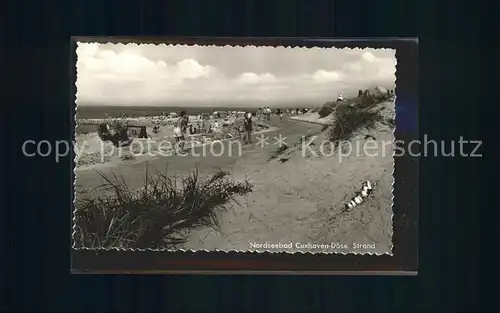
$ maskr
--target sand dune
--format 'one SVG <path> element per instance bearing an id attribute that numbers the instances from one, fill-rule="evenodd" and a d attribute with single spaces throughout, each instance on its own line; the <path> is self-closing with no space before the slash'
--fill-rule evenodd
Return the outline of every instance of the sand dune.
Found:
<path id="1" fill-rule="evenodd" d="M 191 234 L 191 240 L 182 248 L 189 249 L 259 251 L 279 252 L 374 253 L 380 254 L 391 253 L 392 247 L 392 209 L 393 155 L 392 146 L 386 146 L 381 155 L 375 156 L 364 154 L 344 156 L 340 162 L 338 156 L 303 156 L 301 144 L 290 148 L 278 158 L 272 160 L 265 164 L 250 164 L 246 161 L 238 162 L 233 171 L 236 178 L 241 178 L 246 175 L 257 184 L 252 194 L 236 198 L 240 205 L 236 205 L 233 210 L 221 214 L 221 233 L 211 229 L 198 230 Z M 343 212 L 344 204 L 355 195 L 365 179 L 376 182 L 376 189 L 366 202 L 347 212 Z M 393 130 L 389 127 L 381 124 L 368 133 L 379 141 L 393 142 Z M 292 248 L 252 249 L 251 243 L 271 243 L 292 244 Z M 367 132 L 360 131 L 354 139 L 362 144 L 372 138 L 364 139 Z M 328 248 L 307 248 L 307 243 L 328 245 Z M 325 132 L 320 132 L 314 142 L 319 143 L 326 139 Z M 386 103 L 386 114 L 390 115 L 394 108 L 393 103 Z M 307 120 L 309 116 L 299 116 Z M 353 247 L 357 244 L 368 245 Z M 316 144 L 315 149 L 320 150 Z"/>

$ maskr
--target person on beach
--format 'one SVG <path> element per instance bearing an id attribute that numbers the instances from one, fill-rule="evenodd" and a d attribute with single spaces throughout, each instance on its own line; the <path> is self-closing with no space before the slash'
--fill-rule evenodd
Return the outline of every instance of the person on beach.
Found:
<path id="1" fill-rule="evenodd" d="M 270 107 L 267 107 L 266 110 L 266 117 L 267 121 L 270 121 L 271 119 L 272 109 L 271 111 Z"/>
<path id="2" fill-rule="evenodd" d="M 250 112 L 246 112 L 248 113 L 245 113 L 244 121 L 245 137 L 245 143 L 249 143 L 250 144 L 252 143 L 251 139 L 251 135 L 253 128 L 252 113 Z"/>
<path id="3" fill-rule="evenodd" d="M 277 113 L 279 116 L 281 121 L 283 118 L 283 110 L 281 109 L 277 109 Z"/>
<path id="4" fill-rule="evenodd" d="M 243 139 L 245 135 L 244 118 L 243 116 L 243 118 L 239 116 L 235 118 L 234 127 L 235 128 L 238 135 L 238 138 Z"/>
<path id="5" fill-rule="evenodd" d="M 189 119 L 185 111 L 181 111 L 179 117 L 176 121 L 174 127 L 174 134 L 176 142 L 176 146 L 179 146 L 181 152 L 184 148 L 185 140 L 185 135 L 184 135 L 187 129 Z"/>

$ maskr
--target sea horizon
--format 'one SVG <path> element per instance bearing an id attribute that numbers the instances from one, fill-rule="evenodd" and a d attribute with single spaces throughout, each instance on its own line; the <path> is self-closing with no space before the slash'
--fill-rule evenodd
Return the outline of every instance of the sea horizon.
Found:
<path id="1" fill-rule="evenodd" d="M 120 105 L 116 104 L 112 105 L 108 104 L 84 104 L 86 105 L 79 104 L 76 109 L 77 119 L 92 118 L 120 117 L 124 114 L 137 117 L 146 116 L 159 116 L 163 114 L 167 114 L 173 112 L 178 113 L 185 110 L 188 115 L 196 115 L 204 113 L 211 113 L 215 111 L 248 111 L 252 112 L 257 111 L 259 107 L 247 105 L 196 105 L 192 104 L 183 106 L 184 105 Z M 274 108 L 292 109 L 293 108 L 311 108 L 320 106 L 324 103 L 292 103 L 294 104 L 284 105 L 270 104 L 269 107 Z"/>

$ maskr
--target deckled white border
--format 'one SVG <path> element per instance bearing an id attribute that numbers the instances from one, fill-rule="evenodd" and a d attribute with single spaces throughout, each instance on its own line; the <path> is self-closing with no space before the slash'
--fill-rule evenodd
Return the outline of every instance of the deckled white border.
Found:
<path id="1" fill-rule="evenodd" d="M 71 245 L 72 249 L 79 250 L 83 248 L 76 248 L 75 238 L 76 232 L 76 192 L 77 172 L 76 174 L 77 160 L 78 156 L 75 147 L 76 147 L 76 143 L 77 115 L 78 106 L 76 102 L 77 88 L 76 83 L 78 79 L 78 69 L 77 62 L 78 56 L 76 52 L 78 46 L 78 42 L 76 41 L 72 43 L 71 48 L 72 58 L 69 58 L 73 61 L 72 68 L 72 75 L 71 79 L 75 78 L 75 82 L 72 82 L 74 93 L 71 98 L 71 102 L 74 107 L 73 123 L 74 123 L 73 127 L 72 140 L 74 157 L 71 163 L 73 167 L 72 171 L 73 173 L 73 200 L 72 202 L 73 206 L 72 215 L 71 222 L 72 220 L 71 235 Z"/>
<path id="2" fill-rule="evenodd" d="M 395 195 L 394 197 L 395 175 L 394 177 L 395 169 L 395 142 L 393 146 L 393 151 L 392 160 L 393 158 L 392 167 L 392 171 L 391 176 L 392 174 L 391 196 L 392 194 L 391 203 L 391 226 L 392 224 L 391 233 L 391 246 L 390 251 L 387 255 L 393 256 L 394 243 L 393 238 L 394 240 L 394 201 Z M 396 140 L 396 132 L 397 122 L 396 118 L 397 112 L 397 70 L 398 66 L 397 57 L 397 50 L 395 50 L 395 62 L 394 66 L 395 70 L 394 85 L 394 116 L 393 139 Z"/>
<path id="3" fill-rule="evenodd" d="M 197 250 L 187 249 L 133 249 L 111 248 L 101 248 L 75 247 L 76 223 L 75 224 L 76 201 L 76 183 L 77 179 L 76 166 L 78 156 L 74 150 L 75 156 L 73 160 L 73 172 L 74 176 L 73 183 L 73 191 L 72 230 L 72 248 L 75 250 L 100 251 L 122 251 L 145 252 L 149 251 L 156 252 L 180 252 L 184 253 L 217 252 L 222 252 L 226 254 L 234 253 L 239 254 L 250 254 L 269 255 L 284 254 L 295 255 L 295 254 L 316 256 L 319 255 L 374 255 L 379 256 L 386 255 L 393 256 L 394 242 L 394 190 L 395 180 L 394 176 L 395 168 L 395 149 L 393 149 L 393 160 L 392 177 L 393 179 L 391 191 L 392 195 L 391 212 L 391 247 L 389 251 L 384 253 L 360 252 L 353 251 L 345 252 L 308 252 L 296 251 L 292 252 L 284 251 L 277 251 L 235 250 L 223 250 L 217 249 L 213 250 L 201 249 Z M 362 48 L 340 47 L 310 47 L 298 45 L 296 46 L 282 46 L 242 44 L 236 44 L 232 45 L 228 44 L 223 45 L 207 44 L 170 44 L 140 43 L 128 42 L 124 43 L 118 42 L 113 42 L 85 41 L 74 41 L 76 46 L 74 52 L 74 65 L 75 81 L 73 81 L 75 93 L 72 99 L 75 108 L 73 138 L 73 143 L 76 143 L 77 112 L 78 108 L 76 101 L 76 93 L 77 89 L 76 84 L 78 77 L 77 58 L 76 49 L 79 43 L 85 43 L 89 44 L 93 43 L 102 44 L 125 45 L 129 44 L 142 45 L 149 45 L 171 47 L 192 47 L 243 48 L 274 48 L 297 49 L 330 49 L 341 50 L 345 49 L 354 50 L 363 50 L 367 49 L 382 50 L 393 50 L 395 55 L 395 62 L 394 83 L 395 87 L 394 98 L 394 120 L 393 137 L 395 140 L 396 123 L 397 78 L 398 67 L 397 56 L 397 50 L 392 48 L 374 48 L 366 47 Z M 352 42 L 333 42 L 339 46 L 352 44 Z M 306 42 L 307 45 L 312 42 Z M 301 41 L 297 40 L 298 44 Z"/>

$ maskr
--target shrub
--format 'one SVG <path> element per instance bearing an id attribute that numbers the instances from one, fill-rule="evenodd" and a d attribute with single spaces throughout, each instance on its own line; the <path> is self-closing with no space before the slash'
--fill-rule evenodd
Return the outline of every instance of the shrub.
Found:
<path id="1" fill-rule="evenodd" d="M 125 122 L 118 120 L 114 120 L 109 123 L 100 123 L 98 126 L 98 135 L 102 141 L 111 141 L 114 146 L 118 146 L 127 145 L 130 141 L 128 134 L 128 127 Z M 109 130 L 108 128 L 109 125 Z"/>
<path id="2" fill-rule="evenodd" d="M 106 123 L 102 123 L 98 124 L 98 135 L 102 141 L 109 141 L 111 138 L 111 134 L 108 129 L 108 124 Z"/>
<path id="3" fill-rule="evenodd" d="M 330 141 L 338 145 L 341 141 L 348 140 L 353 134 L 353 133 L 362 128 L 369 129 L 374 127 L 376 123 L 382 121 L 383 117 L 380 113 L 381 109 L 364 108 L 344 106 L 337 108 L 336 112 L 335 121 L 328 134 Z"/>
<path id="4" fill-rule="evenodd" d="M 329 115 L 333 112 L 333 105 L 334 104 L 326 102 L 318 112 L 318 113 L 321 119 Z"/>
<path id="5" fill-rule="evenodd" d="M 207 180 L 200 180 L 197 169 L 187 177 L 181 180 L 181 187 L 177 186 L 177 181 L 159 172 L 153 179 L 146 167 L 146 175 L 145 186 L 139 191 L 133 191 L 128 188 L 123 179 L 119 180 L 115 174 L 112 179 L 100 174 L 107 182 L 99 188 L 101 192 L 98 197 L 79 200 L 76 204 L 74 241 L 75 247 L 100 248 L 145 249 L 171 249 L 186 241 L 186 231 L 199 227 L 209 226 L 218 229 L 219 223 L 216 213 L 218 208 L 226 209 L 228 204 L 235 201 L 233 197 L 236 194 L 245 194 L 251 191 L 253 186 L 249 181 L 235 181 L 228 177 L 228 172 L 220 170 Z"/>
<path id="6" fill-rule="evenodd" d="M 381 94 L 371 94 L 367 91 L 366 93 L 356 99 L 356 107 L 361 108 L 370 108 L 382 102 L 390 100 L 390 96 L 385 93 Z"/>
<path id="7" fill-rule="evenodd" d="M 357 108 L 364 109 L 372 107 L 379 103 L 379 102 L 374 96 L 368 95 L 369 96 L 364 96 L 359 99 L 356 101 L 355 105 Z"/>

